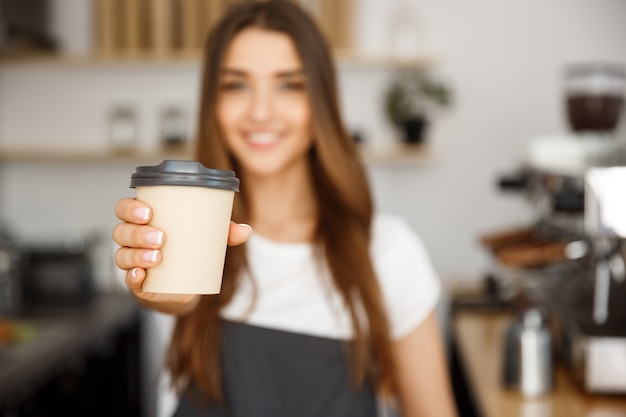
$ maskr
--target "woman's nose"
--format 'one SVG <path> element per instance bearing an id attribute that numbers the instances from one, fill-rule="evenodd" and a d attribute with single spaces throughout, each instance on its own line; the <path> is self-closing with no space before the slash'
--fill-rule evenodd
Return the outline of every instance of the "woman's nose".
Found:
<path id="1" fill-rule="evenodd" d="M 260 90 L 257 90 L 253 95 L 250 111 L 250 117 L 256 121 L 263 121 L 271 117 L 273 110 L 273 105 L 272 101 L 271 92 L 264 89 Z"/>

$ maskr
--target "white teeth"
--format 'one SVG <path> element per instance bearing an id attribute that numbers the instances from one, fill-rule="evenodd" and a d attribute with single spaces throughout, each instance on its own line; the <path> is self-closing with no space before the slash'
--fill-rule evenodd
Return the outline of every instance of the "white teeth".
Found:
<path id="1" fill-rule="evenodd" d="M 255 144 L 268 144 L 273 142 L 277 140 L 277 135 L 274 133 L 262 132 L 264 133 L 256 133 L 250 134 L 248 135 L 250 142 L 254 143 Z"/>

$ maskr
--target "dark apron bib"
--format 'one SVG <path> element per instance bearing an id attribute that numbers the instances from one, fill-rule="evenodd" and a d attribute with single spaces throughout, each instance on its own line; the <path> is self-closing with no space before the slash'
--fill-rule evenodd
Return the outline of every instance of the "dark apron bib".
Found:
<path id="1" fill-rule="evenodd" d="M 228 407 L 204 406 L 193 400 L 193 394 L 199 391 L 193 386 L 183 395 L 174 416 L 180 417 L 374 417 L 378 414 L 375 392 L 370 384 L 365 384 L 355 392 L 351 385 L 344 341 L 264 328 L 222 320 L 222 342 L 221 346 L 223 385 Z"/>

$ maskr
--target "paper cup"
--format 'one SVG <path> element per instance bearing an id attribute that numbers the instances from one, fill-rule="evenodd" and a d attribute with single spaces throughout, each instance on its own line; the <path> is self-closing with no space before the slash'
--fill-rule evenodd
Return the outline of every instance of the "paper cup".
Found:
<path id="1" fill-rule="evenodd" d="M 216 294 L 220 292 L 234 195 L 239 189 L 239 182 L 234 172 L 206 168 L 198 162 L 188 161 L 165 160 L 159 165 L 138 167 L 131 179 L 131 188 L 136 188 L 136 198 L 148 204 L 152 210 L 152 217 L 150 225 L 165 232 L 165 241 L 161 249 L 162 260 L 157 266 L 146 269 L 147 275 L 142 288 L 147 292 L 181 294 Z"/>

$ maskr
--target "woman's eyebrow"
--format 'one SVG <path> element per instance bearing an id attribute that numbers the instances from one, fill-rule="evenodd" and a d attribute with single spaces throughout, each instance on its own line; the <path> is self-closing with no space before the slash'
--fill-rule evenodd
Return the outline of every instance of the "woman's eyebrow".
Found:
<path id="1" fill-rule="evenodd" d="M 306 75 L 304 69 L 295 69 L 297 70 L 280 71 L 275 74 L 279 77 L 286 77 L 298 76 L 302 76 Z"/>
<path id="2" fill-rule="evenodd" d="M 221 70 L 221 74 L 224 75 L 229 75 L 242 76 L 242 77 L 247 75 L 247 72 L 242 70 L 226 68 L 225 68 Z"/>
<path id="3" fill-rule="evenodd" d="M 295 69 L 293 70 L 289 70 L 279 71 L 275 73 L 275 76 L 282 78 L 289 77 L 293 77 L 302 76 L 306 75 L 304 69 Z M 220 71 L 222 75 L 226 75 L 239 76 L 244 77 L 248 75 L 248 72 L 243 70 L 232 68 L 224 68 Z"/>

